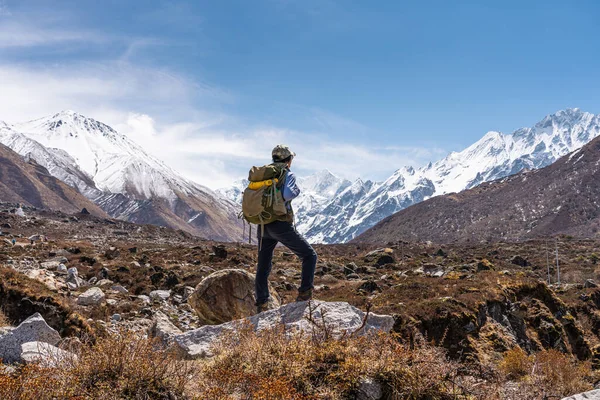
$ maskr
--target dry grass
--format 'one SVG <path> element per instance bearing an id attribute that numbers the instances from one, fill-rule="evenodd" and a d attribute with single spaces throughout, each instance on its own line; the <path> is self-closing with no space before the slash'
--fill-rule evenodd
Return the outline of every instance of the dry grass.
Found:
<path id="1" fill-rule="evenodd" d="M 389 334 L 382 334 L 365 337 L 348 337 L 338 340 L 295 334 L 278 329 L 257 334 L 251 329 L 242 329 L 238 333 L 226 338 L 217 346 L 214 358 L 201 366 L 200 378 L 194 391 L 201 398 L 236 399 L 340 399 L 355 398 L 362 380 L 369 378 L 380 382 L 388 396 L 393 399 L 467 399 L 470 391 L 459 373 L 459 364 L 447 360 L 443 350 L 425 344 L 412 349 Z"/>
<path id="2" fill-rule="evenodd" d="M 579 362 L 571 356 L 555 350 L 546 350 L 528 356 L 522 349 L 517 347 L 506 352 L 498 367 L 503 377 L 502 381 L 518 381 L 519 393 L 526 394 L 528 399 L 562 398 L 571 395 L 593 389 L 592 382 L 597 381 L 597 375 L 592 370 L 589 362 Z"/>
<path id="3" fill-rule="evenodd" d="M 10 326 L 10 323 L 8 319 L 2 310 L 0 308 L 0 327 Z"/>
<path id="4" fill-rule="evenodd" d="M 100 339 L 94 345 L 82 346 L 78 353 L 78 360 L 62 360 L 57 368 L 46 368 L 36 365 L 22 366 L 13 374 L 0 370 L 0 399 L 6 400 L 87 399 L 161 399 L 184 398 L 185 388 L 193 377 L 190 363 L 177 360 L 172 353 L 159 347 L 156 342 L 136 336 L 128 331 L 117 335 Z"/>
<path id="5" fill-rule="evenodd" d="M 280 328 L 258 334 L 247 327 L 222 339 L 214 350 L 215 356 L 210 360 L 194 362 L 177 359 L 173 353 L 162 348 L 155 342 L 128 332 L 98 339 L 95 343 L 83 346 L 77 352 L 78 360 L 65 360 L 56 368 L 47 368 L 37 365 L 22 366 L 13 374 L 0 368 L 0 398 L 4 400 L 97 399 L 166 399 L 273 400 L 320 399 L 339 400 L 356 398 L 362 382 L 366 379 L 380 383 L 386 399 L 437 400 L 484 399 L 488 400 L 537 399 L 560 398 L 590 389 L 596 378 L 588 363 L 579 363 L 566 354 L 551 350 L 529 355 L 518 348 L 508 351 L 496 369 L 476 372 L 463 364 L 448 360 L 443 349 L 424 343 L 412 347 L 399 341 L 394 335 L 382 333 L 365 337 L 345 337 L 339 340 L 317 335 L 307 336 L 284 331 Z"/>

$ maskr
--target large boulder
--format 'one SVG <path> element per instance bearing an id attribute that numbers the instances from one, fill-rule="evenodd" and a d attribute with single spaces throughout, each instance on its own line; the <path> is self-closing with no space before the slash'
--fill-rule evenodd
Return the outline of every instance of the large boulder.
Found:
<path id="1" fill-rule="evenodd" d="M 201 281 L 196 288 L 193 294 L 189 297 L 188 302 L 196 312 L 202 323 L 209 324 L 218 324 L 250 316 L 256 314 L 255 279 L 251 273 L 240 269 L 227 269 L 212 273 Z M 273 288 L 269 286 L 271 301 L 269 306 L 273 308 L 281 305 L 279 297 Z"/>
<path id="2" fill-rule="evenodd" d="M 561 400 L 600 400 L 600 390 L 594 390 L 592 391 L 583 393 L 567 397 Z"/>
<path id="3" fill-rule="evenodd" d="M 275 309 L 266 311 L 247 319 L 257 331 L 274 328 L 280 325 L 284 326 L 286 331 L 295 330 L 312 334 L 315 330 L 320 331 L 318 326 L 322 324 L 324 319 L 328 332 L 334 337 L 338 337 L 346 333 L 360 335 L 377 330 L 388 332 L 393 328 L 394 320 L 392 316 L 384 315 L 370 314 L 364 325 L 365 313 L 357 308 L 345 302 L 333 302 L 307 301 L 287 304 Z M 234 330 L 243 325 L 244 320 L 238 320 L 219 325 L 209 325 L 175 336 L 175 343 L 187 358 L 195 358 L 211 356 L 211 348 L 221 335 Z"/>
<path id="4" fill-rule="evenodd" d="M 60 336 L 58 332 L 49 326 L 40 314 L 36 313 L 24 321 L 17 327 L 0 336 L 0 358 L 6 363 L 13 363 L 21 361 L 21 356 L 22 350 L 21 345 L 30 342 L 41 342 L 56 345 L 60 340 Z"/>
<path id="5" fill-rule="evenodd" d="M 65 362 L 71 362 L 76 360 L 77 356 L 69 352 L 47 343 L 43 342 L 34 341 L 32 342 L 28 342 L 21 345 L 21 351 L 20 361 L 26 364 L 37 363 L 46 367 L 57 367 L 61 365 Z"/>

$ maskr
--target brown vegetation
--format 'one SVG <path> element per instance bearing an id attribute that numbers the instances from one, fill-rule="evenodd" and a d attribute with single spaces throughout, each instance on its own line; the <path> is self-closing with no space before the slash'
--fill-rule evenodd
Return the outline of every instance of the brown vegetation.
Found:
<path id="1" fill-rule="evenodd" d="M 10 326 L 10 323 L 8 319 L 2 310 L 0 310 L 0 327 Z"/>
<path id="2" fill-rule="evenodd" d="M 159 347 L 156 342 L 142 338 L 129 331 L 97 340 L 93 345 L 82 346 L 78 354 L 78 360 L 62 360 L 56 368 L 45 368 L 38 365 L 23 366 L 13 373 L 0 369 L 0 398 L 5 400 L 96 399 L 168 399 L 182 397 L 185 393 L 185 388 L 194 377 L 190 362 L 178 361 L 172 353 Z"/>

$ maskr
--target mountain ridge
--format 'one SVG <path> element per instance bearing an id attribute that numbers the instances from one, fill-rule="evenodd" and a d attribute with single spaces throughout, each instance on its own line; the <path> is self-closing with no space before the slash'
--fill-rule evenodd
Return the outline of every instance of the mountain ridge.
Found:
<path id="1" fill-rule="evenodd" d="M 4 123 L 0 126 L 0 142 L 10 146 L 20 154 L 46 166 L 52 175 L 75 187 L 88 198 L 99 205 L 113 217 L 133 222 L 168 226 L 212 239 L 225 240 L 238 240 L 242 238 L 242 227 L 237 220 L 235 205 L 211 190 L 184 178 L 163 162 L 148 153 L 140 146 L 104 123 L 69 110 L 30 121 L 11 125 Z"/>
<path id="2" fill-rule="evenodd" d="M 298 182 L 305 195 L 295 201 L 297 229 L 313 243 L 336 243 L 349 241 L 385 218 L 394 213 L 435 196 L 462 191 L 486 182 L 509 176 L 524 170 L 534 170 L 550 165 L 559 158 L 577 149 L 600 135 L 600 116 L 585 112 L 577 108 L 570 108 L 547 115 L 531 127 L 520 128 L 508 134 L 489 130 L 477 141 L 459 152 L 452 152 L 443 158 L 419 168 L 405 166 L 396 170 L 384 181 L 375 182 L 358 178 L 354 182 L 346 181 L 338 191 L 323 197 L 323 190 L 316 191 L 305 183 L 313 179 L 319 180 L 320 174 L 329 178 L 326 170 L 312 175 L 310 179 L 299 177 Z M 239 204 L 241 200 L 240 182 L 236 182 L 237 190 L 220 190 L 222 194 Z M 324 182 L 311 182 L 313 186 L 326 186 Z M 343 178 L 335 177 L 335 184 L 339 185 Z"/>
<path id="3" fill-rule="evenodd" d="M 562 157 L 554 163 L 543 168 L 525 171 L 471 188 L 461 192 L 438 196 L 389 216 L 353 240 L 353 242 L 374 242 L 408 240 L 413 241 L 430 241 L 442 243 L 457 242 L 480 242 L 511 241 L 546 237 L 559 234 L 564 234 L 582 237 L 597 237 L 600 232 L 600 172 L 600 137 L 596 137 L 586 145 Z"/>

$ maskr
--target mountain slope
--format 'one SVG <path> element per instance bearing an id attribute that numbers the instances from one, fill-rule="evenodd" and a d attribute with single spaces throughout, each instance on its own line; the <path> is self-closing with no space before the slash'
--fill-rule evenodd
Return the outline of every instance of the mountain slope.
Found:
<path id="1" fill-rule="evenodd" d="M 497 132 L 489 132 L 480 140 L 461 152 L 453 152 L 443 159 L 419 169 L 407 167 L 398 170 L 384 182 L 357 181 L 326 203 L 316 205 L 310 212 L 321 217 L 308 220 L 298 228 L 313 242 L 335 243 L 349 241 L 389 215 L 429 198 L 474 187 L 484 182 L 502 178 L 524 170 L 544 167 L 600 135 L 600 116 L 573 109 L 568 109 L 548 116 L 530 128 L 522 128 L 508 135 Z"/>
<path id="2" fill-rule="evenodd" d="M 446 242 L 472 242 L 522 239 L 547 236 L 561 233 L 586 237 L 596 237 L 600 229 L 600 137 L 543 169 L 523 172 L 497 181 L 486 183 L 464 192 L 436 197 L 401 211 L 385 219 L 353 240 L 359 242 L 383 242 L 403 240 Z"/>
<path id="3" fill-rule="evenodd" d="M 138 223 L 146 223 L 167 226 L 217 240 L 236 240 L 242 238 L 242 228 L 236 217 L 236 207 L 230 202 L 208 189 L 182 177 L 162 162 L 147 153 L 139 146 L 107 125 L 71 111 L 65 111 L 52 116 L 10 126 L 4 125 L 4 134 L 0 134 L 0 141 L 12 147 L 21 154 L 26 155 L 47 166 L 53 175 L 75 187 L 114 217 Z"/>
<path id="4" fill-rule="evenodd" d="M 106 213 L 76 190 L 53 176 L 42 166 L 32 161 L 28 162 L 21 156 L 4 145 L 0 144 L 0 201 L 21 203 L 37 207 L 51 209 L 71 213 L 80 212 L 84 207 L 91 213 L 97 216 L 108 217 Z"/>

